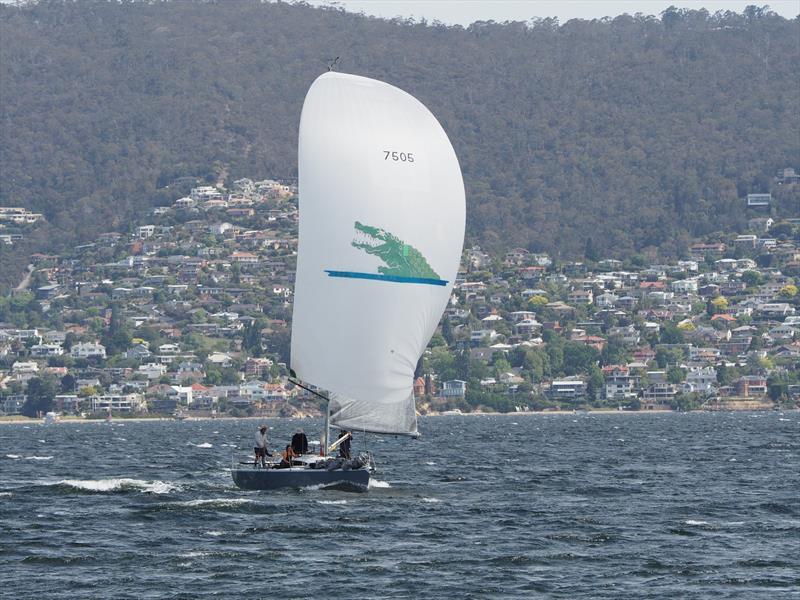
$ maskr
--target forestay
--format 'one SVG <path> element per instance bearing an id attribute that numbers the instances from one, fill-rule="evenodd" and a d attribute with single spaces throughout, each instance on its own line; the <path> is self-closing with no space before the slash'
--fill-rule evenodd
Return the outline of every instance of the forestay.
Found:
<path id="1" fill-rule="evenodd" d="M 465 206 L 463 182 L 456 155 L 442 127 L 428 109 L 411 95 L 386 83 L 342 73 L 325 73 L 314 82 L 306 97 L 300 123 L 299 150 L 300 229 L 291 346 L 291 366 L 299 378 L 329 391 L 331 399 L 331 423 L 338 427 L 383 433 L 416 434 L 417 428 L 412 385 L 415 366 L 436 328 L 450 296 L 460 260 L 464 234 Z"/>

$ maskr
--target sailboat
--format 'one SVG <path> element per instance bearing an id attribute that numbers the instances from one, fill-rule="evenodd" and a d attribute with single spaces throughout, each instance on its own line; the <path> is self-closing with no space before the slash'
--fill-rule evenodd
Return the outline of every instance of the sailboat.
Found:
<path id="1" fill-rule="evenodd" d="M 299 133 L 299 236 L 291 340 L 291 381 L 323 398 L 327 407 L 319 454 L 307 454 L 296 459 L 291 468 L 231 468 L 236 485 L 249 489 L 314 486 L 366 490 L 374 462 L 370 454 L 343 463 L 331 456 L 330 427 L 343 431 L 418 436 L 413 386 L 415 368 L 439 322 L 450 297 L 460 261 L 465 227 L 465 192 L 457 157 L 445 132 L 431 112 L 413 96 L 385 82 L 344 73 L 328 72 L 317 78 L 308 91 L 302 110 Z"/>

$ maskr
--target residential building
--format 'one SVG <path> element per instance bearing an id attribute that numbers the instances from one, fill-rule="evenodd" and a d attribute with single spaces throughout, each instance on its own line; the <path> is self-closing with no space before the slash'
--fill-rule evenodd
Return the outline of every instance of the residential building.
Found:
<path id="1" fill-rule="evenodd" d="M 552 400 L 561 401 L 577 401 L 585 398 L 587 390 L 587 383 L 579 378 L 570 379 L 556 380 L 551 382 L 550 386 L 546 393 L 547 397 Z"/>
<path id="2" fill-rule="evenodd" d="M 101 344 L 97 342 L 89 342 L 85 343 L 81 342 L 72 346 L 70 350 L 70 355 L 74 358 L 80 358 L 84 359 L 93 358 L 99 358 L 106 359 L 106 348 Z"/>

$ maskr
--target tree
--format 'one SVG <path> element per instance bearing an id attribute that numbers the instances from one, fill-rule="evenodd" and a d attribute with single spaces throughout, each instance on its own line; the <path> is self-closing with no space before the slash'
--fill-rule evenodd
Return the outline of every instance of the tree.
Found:
<path id="1" fill-rule="evenodd" d="M 677 348 L 671 348 L 659 347 L 656 351 L 656 356 L 655 358 L 657 363 L 660 368 L 666 368 L 671 365 L 676 365 L 685 359 L 682 349 Z"/>
<path id="2" fill-rule="evenodd" d="M 736 381 L 737 381 L 740 375 L 737 369 L 733 367 L 729 367 L 723 363 L 717 369 L 717 380 L 720 385 L 727 386 L 732 385 Z"/>
<path id="3" fill-rule="evenodd" d="M 682 383 L 685 379 L 685 373 L 683 369 L 677 366 L 673 366 L 668 370 L 667 375 L 667 379 L 669 383 L 676 384 Z"/>
<path id="4" fill-rule="evenodd" d="M 692 393 L 690 394 L 677 394 L 670 403 L 671 408 L 674 410 L 683 411 L 687 411 L 695 409 L 700 406 L 701 400 L 698 393 Z"/>
<path id="5" fill-rule="evenodd" d="M 470 356 L 469 351 L 463 350 L 455 354 L 453 367 L 455 371 L 456 377 L 467 382 L 470 378 Z"/>
<path id="6" fill-rule="evenodd" d="M 121 312 L 120 308 L 118 304 L 112 305 L 112 313 L 108 328 L 102 338 L 102 344 L 105 346 L 108 356 L 124 351 L 128 346 L 130 342 L 131 336 Z"/>
<path id="7" fill-rule="evenodd" d="M 598 251 L 595 245 L 593 238 L 590 236 L 586 238 L 584 250 L 584 255 L 587 260 L 594 262 L 598 260 L 599 256 Z"/>
<path id="8" fill-rule="evenodd" d="M 534 295 L 529 299 L 528 304 L 530 309 L 534 311 L 541 308 L 548 303 L 548 298 L 544 296 L 540 295 Z"/>
<path id="9" fill-rule="evenodd" d="M 591 366 L 595 366 L 599 360 L 599 353 L 595 348 L 582 344 L 574 342 L 565 342 L 563 352 L 563 369 L 566 375 L 572 375 L 589 372 Z"/>
<path id="10" fill-rule="evenodd" d="M 68 373 L 62 377 L 60 381 L 61 389 L 62 393 L 69 393 L 74 391 L 77 379 L 71 374 Z"/>
<path id="11" fill-rule="evenodd" d="M 504 373 L 510 372 L 511 368 L 511 364 L 504 358 L 495 359 L 493 364 L 494 376 L 499 378 Z"/>
<path id="12" fill-rule="evenodd" d="M 770 398 L 777 403 L 788 397 L 788 380 L 785 375 L 771 376 L 767 380 L 768 391 Z"/>
<path id="13" fill-rule="evenodd" d="M 673 321 L 665 324 L 661 331 L 660 338 L 660 342 L 663 344 L 680 344 L 684 343 L 684 334 Z"/>
<path id="14" fill-rule="evenodd" d="M 746 284 L 748 288 L 756 287 L 763 283 L 763 277 L 759 272 L 755 271 L 745 271 L 741 276 L 741 280 Z"/>
<path id="15" fill-rule="evenodd" d="M 552 374 L 561 372 L 564 364 L 564 345 L 565 343 L 563 339 L 550 330 L 546 330 L 543 335 L 547 337 L 546 351 L 548 358 L 548 362 Z"/>
<path id="16" fill-rule="evenodd" d="M 253 320 L 248 323 L 244 329 L 242 343 L 242 348 L 247 351 L 250 356 L 258 357 L 262 355 L 261 334 L 262 325 L 259 321 Z"/>
<path id="17" fill-rule="evenodd" d="M 431 339 L 429 343 L 429 347 L 447 346 L 447 343 L 443 335 L 439 332 L 435 332 Z"/>
<path id="18" fill-rule="evenodd" d="M 714 298 L 708 302 L 707 313 L 710 317 L 716 314 L 724 313 L 728 306 L 728 302 L 726 298 L 722 296 L 717 296 L 719 297 Z"/>
<path id="19" fill-rule="evenodd" d="M 597 365 L 591 365 L 588 370 L 587 389 L 587 395 L 590 401 L 594 402 L 600 399 L 600 398 L 604 383 L 604 379 L 602 371 Z"/>
<path id="20" fill-rule="evenodd" d="M 539 348 L 534 348 L 523 351 L 521 364 L 517 365 L 522 367 L 529 375 L 532 380 L 538 382 L 543 380 L 550 371 L 550 367 L 549 356 L 547 352 Z"/>
<path id="21" fill-rule="evenodd" d="M 437 347 L 432 349 L 426 358 L 428 369 L 434 373 L 443 381 L 454 379 L 456 378 L 455 359 L 447 347 Z"/>
<path id="22" fill-rule="evenodd" d="M 625 362 L 627 358 L 627 353 L 625 345 L 619 340 L 613 338 L 608 340 L 601 353 L 601 363 L 604 365 L 610 365 L 621 364 Z"/>
<path id="23" fill-rule="evenodd" d="M 34 417 L 41 413 L 45 413 L 52 410 L 54 398 L 58 391 L 58 385 L 54 377 L 50 375 L 45 375 L 41 377 L 34 377 L 28 381 L 26 393 L 27 399 L 22 408 L 22 414 L 30 417 Z"/>
<path id="24" fill-rule="evenodd" d="M 795 298 L 793 297 L 797 296 L 798 290 L 797 286 L 792 284 L 788 284 L 780 289 L 780 293 L 781 297 L 788 299 Z"/>
<path id="25" fill-rule="evenodd" d="M 453 343 L 453 335 L 452 326 L 449 319 L 445 317 L 442 323 L 441 334 L 445 341 L 448 346 Z"/>

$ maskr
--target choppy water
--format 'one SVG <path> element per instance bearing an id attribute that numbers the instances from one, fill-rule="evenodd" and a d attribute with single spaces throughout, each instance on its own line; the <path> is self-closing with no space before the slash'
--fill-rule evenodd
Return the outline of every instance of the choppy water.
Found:
<path id="1" fill-rule="evenodd" d="M 422 419 L 422 440 L 370 438 L 380 472 L 366 495 L 321 490 L 246 492 L 233 487 L 228 470 L 236 444 L 249 456 L 255 421 L 0 425 L 0 596 L 12 598 L 487 598 L 795 598 L 800 594 L 799 413 L 587 415 L 448 417 Z M 272 441 L 286 443 L 297 422 L 273 421 Z M 306 421 L 301 424 L 312 433 L 317 423 Z M 353 449 L 364 447 L 359 434 Z"/>

